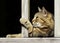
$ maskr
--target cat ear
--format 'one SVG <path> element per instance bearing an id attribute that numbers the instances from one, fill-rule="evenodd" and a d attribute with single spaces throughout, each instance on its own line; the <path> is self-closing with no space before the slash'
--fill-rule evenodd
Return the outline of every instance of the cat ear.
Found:
<path id="1" fill-rule="evenodd" d="M 42 13 L 44 13 L 44 16 L 47 16 L 47 11 L 43 6 L 42 9 Z"/>
<path id="2" fill-rule="evenodd" d="M 38 6 L 38 11 L 41 12 L 41 8 L 39 7 Z"/>
<path id="3" fill-rule="evenodd" d="M 45 15 L 47 12 L 47 10 L 43 7 L 42 6 L 42 11 Z"/>

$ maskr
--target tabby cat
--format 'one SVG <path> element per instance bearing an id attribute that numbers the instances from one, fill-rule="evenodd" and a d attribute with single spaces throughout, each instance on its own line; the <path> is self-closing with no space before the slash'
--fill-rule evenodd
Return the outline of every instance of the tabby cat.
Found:
<path id="1" fill-rule="evenodd" d="M 32 24 L 28 19 L 22 18 L 20 20 L 21 24 L 23 24 L 27 29 L 29 33 L 30 38 L 31 37 L 35 37 L 46 36 L 53 36 L 54 34 L 54 21 L 52 13 L 48 12 L 43 6 L 41 10 L 38 6 L 39 13 L 38 11 L 36 14 L 35 14 L 33 19 L 32 20 Z"/>

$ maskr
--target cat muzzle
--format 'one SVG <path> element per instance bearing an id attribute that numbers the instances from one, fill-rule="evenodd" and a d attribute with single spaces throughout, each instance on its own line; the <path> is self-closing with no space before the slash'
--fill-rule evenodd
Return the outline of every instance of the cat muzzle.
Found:
<path id="1" fill-rule="evenodd" d="M 37 28 L 38 27 L 39 28 L 43 28 L 48 26 L 42 24 L 38 22 L 37 22 L 33 24 L 33 27 Z"/>

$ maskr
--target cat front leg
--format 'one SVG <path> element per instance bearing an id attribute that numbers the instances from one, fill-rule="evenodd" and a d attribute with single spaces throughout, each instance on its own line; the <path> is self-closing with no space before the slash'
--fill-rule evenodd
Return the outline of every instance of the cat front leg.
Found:
<path id="1" fill-rule="evenodd" d="M 33 26 L 32 25 L 30 21 L 26 18 L 20 18 L 20 23 L 24 25 L 28 31 L 28 33 L 31 33 L 32 31 Z"/>

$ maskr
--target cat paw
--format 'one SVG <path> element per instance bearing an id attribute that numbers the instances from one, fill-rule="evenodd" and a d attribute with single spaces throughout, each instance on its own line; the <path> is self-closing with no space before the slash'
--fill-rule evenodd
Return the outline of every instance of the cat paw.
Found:
<path id="1" fill-rule="evenodd" d="M 26 18 L 20 18 L 20 23 L 22 24 L 26 24 L 29 20 Z"/>

